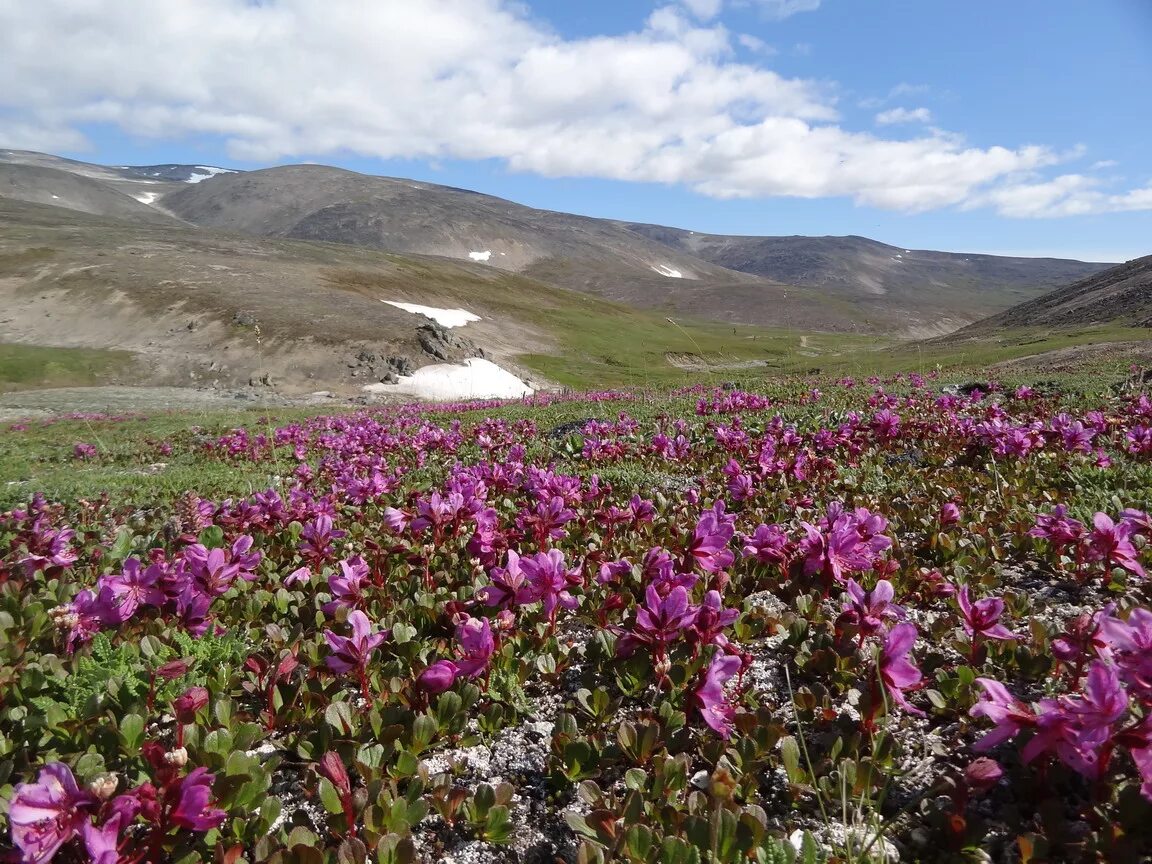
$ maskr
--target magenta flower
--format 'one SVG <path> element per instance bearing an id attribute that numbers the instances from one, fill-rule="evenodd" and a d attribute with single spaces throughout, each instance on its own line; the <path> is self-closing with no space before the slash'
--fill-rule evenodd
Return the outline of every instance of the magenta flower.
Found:
<path id="1" fill-rule="evenodd" d="M 517 552 L 510 549 L 507 554 L 507 565 L 503 568 L 493 568 L 490 574 L 491 583 L 476 592 L 476 598 L 487 606 L 505 608 L 519 604 L 518 596 L 527 596 L 528 589 L 525 574 L 521 568 L 521 558 Z"/>
<path id="2" fill-rule="evenodd" d="M 1085 534 L 1084 524 L 1067 516 L 1067 506 L 1058 504 L 1050 515 L 1041 515 L 1037 517 L 1036 524 L 1028 533 L 1032 536 L 1048 540 L 1058 553 L 1067 546 L 1080 540 Z"/>
<path id="3" fill-rule="evenodd" d="M 101 588 L 108 588 L 122 621 L 132 617 L 141 605 L 159 607 L 165 604 L 166 596 L 159 586 L 159 580 L 165 569 L 155 563 L 143 569 L 141 562 L 135 558 L 129 558 L 123 562 L 121 573 L 104 577 L 101 581 Z"/>
<path id="4" fill-rule="evenodd" d="M 461 656 L 456 662 L 457 671 L 466 677 L 474 678 L 486 673 L 495 649 L 495 644 L 489 620 L 469 617 L 458 625 L 456 631 L 456 638 L 461 650 Z"/>
<path id="5" fill-rule="evenodd" d="M 698 613 L 697 608 L 689 606 L 687 590 L 682 586 L 676 586 L 662 599 L 653 585 L 646 587 L 645 604 L 637 607 L 634 621 L 630 630 L 617 641 L 617 655 L 624 657 L 631 656 L 640 645 L 647 645 L 661 658 L 664 654 L 668 645 L 681 638 L 682 631 L 694 623 Z"/>
<path id="6" fill-rule="evenodd" d="M 544 614 L 554 623 L 558 606 L 570 610 L 577 608 L 578 602 L 568 589 L 581 583 L 580 569 L 567 570 L 563 552 L 553 549 L 546 553 L 540 552 L 530 558 L 520 558 L 520 568 L 524 576 L 525 583 L 516 594 L 516 602 L 521 605 L 542 601 Z"/>
<path id="7" fill-rule="evenodd" d="M 692 701 L 705 723 L 723 739 L 728 741 L 734 728 L 733 720 L 736 708 L 726 699 L 725 684 L 740 670 L 742 663 L 741 658 L 723 653 L 718 653 L 712 660 L 703 681 L 692 694 Z"/>
<path id="8" fill-rule="evenodd" d="M 325 614 L 332 615 L 338 608 L 356 608 L 363 605 L 365 599 L 363 593 L 365 586 L 369 584 L 369 568 L 359 555 L 347 560 L 339 562 L 339 573 L 332 573 L 327 580 L 333 599 L 321 607 Z"/>
<path id="9" fill-rule="evenodd" d="M 367 616 L 360 610 L 355 610 L 347 618 L 354 634 L 350 637 L 342 637 L 326 629 L 323 634 L 331 652 L 325 662 L 334 673 L 344 673 L 354 669 L 363 672 L 373 651 L 391 635 L 388 630 L 372 633 L 372 626 Z"/>
<path id="10" fill-rule="evenodd" d="M 33 532 L 28 545 L 29 554 L 18 562 L 25 568 L 26 575 L 30 576 L 39 571 L 54 568 L 68 568 L 78 560 L 78 553 L 70 546 L 76 532 L 69 528 L 59 530 L 45 527 L 39 518 L 33 526 Z"/>
<path id="11" fill-rule="evenodd" d="M 72 840 L 88 821 L 89 814 L 98 804 L 93 795 L 79 788 L 71 771 L 66 764 L 57 762 L 43 766 L 35 784 L 21 784 L 16 787 L 9 806 L 9 819 L 13 845 L 22 852 L 22 864 L 42 864 L 51 860 L 62 846 Z"/>
<path id="12" fill-rule="evenodd" d="M 734 535 L 734 517 L 725 515 L 723 501 L 718 501 L 713 508 L 705 512 L 698 521 L 691 540 L 685 552 L 685 569 L 689 569 L 690 563 L 694 561 L 705 573 L 715 573 L 723 570 L 730 566 L 734 559 L 733 553 L 727 548 Z"/>
<path id="13" fill-rule="evenodd" d="M 306 523 L 301 533 L 300 550 L 305 559 L 315 563 L 322 562 L 330 558 L 333 554 L 332 541 L 345 537 L 347 532 L 343 530 L 334 529 L 331 516 L 324 514 L 318 514 L 313 521 Z"/>
<path id="14" fill-rule="evenodd" d="M 802 521 L 806 536 L 799 546 L 805 556 L 805 572 L 809 574 L 820 573 L 829 584 L 833 581 L 844 582 L 846 573 L 871 570 L 880 554 L 891 546 L 892 540 L 882 533 L 887 527 L 887 519 L 864 508 L 846 512 L 841 504 L 835 503 L 829 507 L 827 516 L 816 526 Z"/>
<path id="15" fill-rule="evenodd" d="M 921 671 L 908 656 L 918 636 L 917 628 L 911 623 L 901 623 L 892 627 L 883 644 L 880 660 L 880 676 L 884 686 L 893 702 L 907 712 L 923 716 L 924 712 L 911 705 L 903 693 L 918 686 L 923 677 Z"/>
<path id="16" fill-rule="evenodd" d="M 745 558 L 753 558 L 759 563 L 780 565 L 787 561 L 790 555 L 790 541 L 784 529 L 777 525 L 768 525 L 762 524 L 757 526 L 753 534 L 743 538 L 743 547 L 742 551 Z"/>
<path id="17" fill-rule="evenodd" d="M 197 767 L 183 778 L 177 791 L 178 799 L 170 817 L 171 824 L 194 831 L 205 832 L 219 827 L 227 816 L 225 811 L 207 806 L 212 798 L 211 792 L 215 777 L 202 767 Z"/>
<path id="18" fill-rule="evenodd" d="M 947 502 L 942 505 L 939 517 L 939 522 L 941 527 L 948 527 L 956 524 L 960 521 L 962 514 L 961 509 L 953 502 Z"/>
<path id="19" fill-rule="evenodd" d="M 132 821 L 134 815 L 122 812 L 116 812 L 101 825 L 97 826 L 87 821 L 81 826 L 81 835 L 91 864 L 117 864 L 120 860 L 118 846 L 125 827 Z"/>
<path id="20" fill-rule="evenodd" d="M 892 584 L 887 580 L 880 579 L 874 588 L 867 592 L 855 580 L 849 578 L 845 589 L 849 599 L 844 605 L 840 621 L 855 625 L 863 636 L 875 634 L 883 629 L 886 620 L 899 620 L 905 616 L 902 607 L 892 603 L 894 592 Z"/>
<path id="21" fill-rule="evenodd" d="M 428 695 L 436 695 L 447 691 L 453 686 L 458 670 L 457 664 L 447 660 L 440 660 L 426 668 L 416 679 L 416 686 L 422 692 Z"/>
<path id="22" fill-rule="evenodd" d="M 969 594 L 968 587 L 965 585 L 960 587 L 956 598 L 961 612 L 963 628 L 970 638 L 980 637 L 996 640 L 1013 640 L 1019 638 L 998 621 L 1006 606 L 1000 598 L 985 598 L 972 603 Z"/>
<path id="23" fill-rule="evenodd" d="M 1131 541 L 1131 537 L 1133 533 L 1132 524 L 1126 521 L 1116 523 L 1104 513 L 1096 513 L 1093 522 L 1094 526 L 1089 538 L 1088 559 L 1096 561 L 1104 561 L 1107 567 L 1118 566 L 1140 577 L 1144 577 L 1145 573 L 1138 559 L 1138 554 Z"/>
<path id="24" fill-rule="evenodd" d="M 722 647 L 728 643 L 722 631 L 733 623 L 739 617 L 740 611 L 734 608 L 724 608 L 721 593 L 716 590 L 710 590 L 705 593 L 703 601 L 696 609 L 696 620 L 690 627 L 690 636 L 696 643 L 707 644 L 712 643 Z"/>
<path id="25" fill-rule="evenodd" d="M 976 742 L 972 747 L 979 752 L 984 752 L 1012 738 L 1024 729 L 1036 727 L 1036 715 L 1029 706 L 1012 696 L 1003 684 L 992 679 L 982 677 L 975 680 L 984 690 L 982 697 L 970 710 L 970 715 L 974 717 L 984 717 L 995 723 L 995 728 Z"/>
<path id="26" fill-rule="evenodd" d="M 211 597 L 217 597 L 227 592 L 237 578 L 247 581 L 256 581 L 255 568 L 261 563 L 262 553 L 250 551 L 254 538 L 245 535 L 237 538 L 229 549 L 214 548 L 210 550 L 200 544 L 189 545 L 184 551 L 184 557 L 193 580 L 200 591 Z"/>
<path id="27" fill-rule="evenodd" d="M 1109 614 L 1102 614 L 1099 618 L 1098 638 L 1106 647 L 1096 644 L 1097 652 L 1103 659 L 1115 661 L 1121 678 L 1130 689 L 1146 700 L 1152 700 L 1152 611 L 1141 607 L 1132 610 L 1127 620 L 1123 621 Z"/>

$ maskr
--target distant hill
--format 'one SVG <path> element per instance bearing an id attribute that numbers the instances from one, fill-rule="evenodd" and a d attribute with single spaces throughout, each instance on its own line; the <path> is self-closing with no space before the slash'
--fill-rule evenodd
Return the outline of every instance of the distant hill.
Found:
<path id="1" fill-rule="evenodd" d="M 299 165 L 244 172 L 193 164 L 106 167 L 25 151 L 0 151 L 0 167 L 19 180 L 0 186 L 0 196 L 124 219 L 176 221 L 184 225 L 252 235 L 331 242 L 394 253 L 433 256 L 484 266 L 660 314 L 801 330 L 922 338 L 946 333 L 1108 266 L 1067 260 L 1011 258 L 902 249 L 860 237 L 727 237 L 536 209 L 472 191 L 411 180 L 371 176 L 325 166 Z M 80 178 L 81 186 L 63 187 L 62 173 Z"/>
<path id="2" fill-rule="evenodd" d="M 870 306 L 898 318 L 914 309 L 925 322 L 918 336 L 937 335 L 1070 282 L 1099 272 L 1113 265 L 1064 259 L 1013 257 L 907 249 L 856 236 L 733 236 L 704 234 L 680 229 L 633 223 L 620 223 L 630 230 L 712 263 L 777 281 L 824 292 L 829 297 Z"/>
<path id="3" fill-rule="evenodd" d="M 1152 256 L 1145 256 L 1111 268 L 985 319 L 957 333 L 957 337 L 985 334 L 1005 329 L 1033 327 L 1079 327 L 1098 324 L 1112 324 L 1152 328 Z"/>

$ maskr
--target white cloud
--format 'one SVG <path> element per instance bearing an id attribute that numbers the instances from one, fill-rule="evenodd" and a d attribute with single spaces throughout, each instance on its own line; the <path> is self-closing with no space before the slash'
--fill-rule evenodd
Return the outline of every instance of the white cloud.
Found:
<path id="1" fill-rule="evenodd" d="M 1099 170 L 1117 167 L 1119 163 L 1115 160 L 1100 160 L 1093 163 L 1090 167 L 1094 170 Z"/>
<path id="2" fill-rule="evenodd" d="M 777 49 L 773 46 L 762 39 L 750 34 L 739 34 L 736 41 L 743 47 L 749 50 L 764 56 L 771 56 L 777 54 Z"/>
<path id="3" fill-rule="evenodd" d="M 48 122 L 13 120 L 0 114 L 0 147 L 10 149 L 59 152 L 64 151 L 77 152 L 88 148 L 88 142 L 81 133 L 68 127 Z"/>
<path id="4" fill-rule="evenodd" d="M 722 26 L 697 24 L 680 6 L 662 6 L 638 32 L 565 40 L 511 0 L 191 0 L 158 4 L 152 0 L 0 0 L 0 145 L 75 150 L 83 124 L 109 124 L 131 135 L 171 140 L 210 136 L 222 138 L 233 158 L 265 163 L 350 153 L 385 158 L 500 160 L 512 169 L 545 175 L 678 184 L 718 197 L 847 197 L 862 205 L 912 211 L 984 202 L 990 206 L 1026 211 L 1034 173 L 1070 158 L 1043 146 L 969 146 L 961 136 L 929 128 L 904 141 L 842 127 L 833 84 L 782 75 L 736 57 L 734 36 Z M 1099 206 L 1142 208 L 1146 189 L 1109 196 Z M 773 15 L 816 7 L 814 0 L 788 0 L 765 4 Z M 692 0 L 702 15 L 716 5 Z"/>
<path id="5" fill-rule="evenodd" d="M 781 20 L 799 13 L 818 10 L 822 0 L 734 0 L 733 5 L 754 6 L 759 8 L 768 19 Z M 681 4 L 701 20 L 707 21 L 719 14 L 726 0 L 680 0 Z"/>
<path id="6" fill-rule="evenodd" d="M 1049 218 L 1091 215 L 1103 213 L 1152 210 L 1152 185 L 1119 193 L 1102 190 L 1100 179 L 1079 174 L 1066 174 L 1047 180 L 1021 180 L 1002 185 L 976 197 L 965 206 L 969 208 L 988 205 L 993 206 L 1001 215 L 1018 218 Z"/>
<path id="7" fill-rule="evenodd" d="M 932 119 L 930 110 L 923 107 L 912 109 L 898 107 L 881 112 L 875 116 L 875 124 L 880 125 L 891 125 L 915 123 L 929 123 Z"/>
<path id="8" fill-rule="evenodd" d="M 754 0 L 755 5 L 759 6 L 767 16 L 778 21 L 799 13 L 817 10 L 821 4 L 821 0 Z"/>
<path id="9" fill-rule="evenodd" d="M 682 4 L 686 8 L 700 19 L 706 21 L 711 19 L 718 15 L 723 5 L 723 0 L 681 0 Z"/>
<path id="10" fill-rule="evenodd" d="M 861 99 L 857 103 L 859 107 L 870 110 L 881 107 L 904 96 L 920 96 L 929 93 L 931 88 L 927 85 L 901 82 L 891 88 L 886 95 L 879 97 L 869 97 Z"/>

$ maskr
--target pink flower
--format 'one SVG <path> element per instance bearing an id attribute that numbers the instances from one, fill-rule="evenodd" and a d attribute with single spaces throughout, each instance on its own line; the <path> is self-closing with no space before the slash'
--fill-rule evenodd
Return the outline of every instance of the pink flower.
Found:
<path id="1" fill-rule="evenodd" d="M 166 602 L 166 596 L 158 586 L 159 580 L 164 571 L 161 566 L 154 564 L 144 569 L 137 558 L 129 558 L 122 563 L 122 573 L 105 577 L 101 581 L 101 586 L 109 589 L 114 603 L 122 620 L 126 620 L 132 617 L 141 605 L 160 607 Z"/>
<path id="2" fill-rule="evenodd" d="M 456 662 L 457 672 L 470 678 L 475 678 L 487 671 L 495 649 L 495 645 L 489 620 L 469 617 L 457 626 L 456 635 L 462 654 Z"/>
<path id="3" fill-rule="evenodd" d="M 886 619 L 891 620 L 903 618 L 905 613 L 901 607 L 892 603 L 894 592 L 892 584 L 886 580 L 879 580 L 871 591 L 866 591 L 852 578 L 847 581 L 846 592 L 850 600 L 844 606 L 841 621 L 853 624 L 865 635 L 871 635 L 881 630 Z"/>
<path id="4" fill-rule="evenodd" d="M 685 570 L 689 569 L 689 565 L 693 560 L 704 572 L 715 573 L 724 570 L 732 564 L 735 556 L 727 547 L 734 535 L 734 517 L 725 515 L 723 501 L 718 501 L 713 508 L 705 512 L 698 521 L 691 540 L 685 552 Z"/>
<path id="5" fill-rule="evenodd" d="M 692 701 L 705 723 L 723 739 L 728 740 L 732 734 L 735 708 L 727 699 L 725 693 L 725 685 L 741 668 L 742 662 L 739 657 L 722 653 L 718 653 L 712 660 L 703 681 L 692 694 Z"/>
<path id="6" fill-rule="evenodd" d="M 333 599 L 321 607 L 325 614 L 332 615 L 338 608 L 355 608 L 364 604 L 364 588 L 369 582 L 369 568 L 360 556 L 340 561 L 338 565 L 340 572 L 331 574 L 327 580 Z"/>
<path id="7" fill-rule="evenodd" d="M 1130 539 L 1133 532 L 1131 523 L 1124 521 L 1116 523 L 1104 513 L 1096 513 L 1093 522 L 1094 526 L 1089 539 L 1088 556 L 1090 560 L 1104 561 L 1108 567 L 1119 566 L 1138 576 L 1143 577 L 1145 573 L 1138 559 L 1137 553 Z"/>
<path id="8" fill-rule="evenodd" d="M 975 743 L 972 747 L 979 752 L 984 752 L 1010 739 L 1026 728 L 1033 728 L 1036 724 L 1036 716 L 1029 706 L 1012 696 L 1002 683 L 988 678 L 977 678 L 976 682 L 985 690 L 982 699 L 971 708 L 970 715 L 974 717 L 984 717 L 992 721 L 996 727 Z"/>
<path id="9" fill-rule="evenodd" d="M 284 578 L 283 584 L 288 587 L 293 587 L 305 585 L 311 580 L 311 570 L 306 566 L 301 566 Z"/>
<path id="10" fill-rule="evenodd" d="M 521 605 L 542 601 L 544 614 L 553 622 L 558 606 L 570 610 L 577 608 L 578 602 L 568 589 L 581 582 L 579 569 L 567 570 L 563 552 L 553 549 L 545 553 L 541 552 L 531 557 L 520 559 L 520 568 L 524 575 L 525 585 L 516 593 L 516 602 Z"/>
<path id="11" fill-rule="evenodd" d="M 372 632 L 372 626 L 367 616 L 360 610 L 355 610 L 347 618 L 354 634 L 350 637 L 342 637 L 329 630 L 322 632 L 331 652 L 326 661 L 327 665 L 333 672 L 342 673 L 355 669 L 363 671 L 373 651 L 390 636 L 390 631 Z"/>
<path id="12" fill-rule="evenodd" d="M 957 601 L 961 611 L 963 627 L 968 636 L 974 638 L 978 636 L 995 640 L 1013 640 L 1019 638 L 998 621 L 1004 610 L 1004 602 L 998 598 L 985 598 L 972 603 L 969 596 L 968 586 L 960 587 L 957 597 Z"/>
<path id="13" fill-rule="evenodd" d="M 510 549 L 507 554 L 507 563 L 505 568 L 493 568 L 491 575 L 491 583 L 476 592 L 476 598 L 487 606 L 502 608 L 518 605 L 520 601 L 516 598 L 527 592 L 526 577 L 521 568 L 521 558 L 517 552 Z"/>
<path id="14" fill-rule="evenodd" d="M 9 819 L 13 845 L 21 851 L 23 864 L 39 864 L 50 861 L 64 844 L 72 840 L 88 821 L 89 812 L 99 803 L 90 793 L 79 788 L 71 771 L 66 764 L 55 762 L 41 768 L 36 784 L 18 784 L 13 794 L 9 808 Z"/>
<path id="15" fill-rule="evenodd" d="M 924 712 L 914 707 L 907 700 L 903 692 L 915 688 L 921 681 L 923 676 L 919 668 L 907 657 L 918 636 L 917 628 L 909 623 L 901 623 L 894 626 L 886 637 L 881 653 L 880 664 L 880 676 L 886 690 L 894 703 L 910 713 L 923 716 Z"/>
<path id="16" fill-rule="evenodd" d="M 699 610 L 689 605 L 687 590 L 681 585 L 671 589 L 665 597 L 661 598 L 654 586 L 650 585 L 646 588 L 644 605 L 638 606 L 632 628 L 621 637 L 617 644 L 618 656 L 631 656 L 639 645 L 649 646 L 660 656 L 664 655 L 667 645 L 681 638 L 682 631 L 695 622 Z"/>
<path id="17" fill-rule="evenodd" d="M 939 516 L 939 522 L 941 527 L 946 527 L 957 524 L 960 520 L 962 515 L 960 507 L 952 502 L 946 502 L 941 508 Z"/>
<path id="18" fill-rule="evenodd" d="M 1078 541 L 1085 535 L 1084 525 L 1077 520 L 1067 517 L 1067 506 L 1058 504 L 1050 515 L 1041 515 L 1037 517 L 1036 525 L 1028 532 L 1030 536 L 1047 539 L 1058 552 L 1068 545 Z"/>
<path id="19" fill-rule="evenodd" d="M 197 767 L 184 778 L 178 788 L 176 806 L 170 816 L 171 824 L 194 831 L 205 832 L 219 827 L 227 816 L 225 811 L 207 806 L 212 798 L 211 791 L 215 777 L 202 767 Z"/>
<path id="20" fill-rule="evenodd" d="M 743 547 L 742 551 L 745 558 L 754 558 L 758 562 L 764 564 L 783 564 L 788 558 L 790 554 L 790 541 L 784 529 L 777 525 L 768 525 L 762 524 L 757 526 L 753 534 L 743 538 Z"/>

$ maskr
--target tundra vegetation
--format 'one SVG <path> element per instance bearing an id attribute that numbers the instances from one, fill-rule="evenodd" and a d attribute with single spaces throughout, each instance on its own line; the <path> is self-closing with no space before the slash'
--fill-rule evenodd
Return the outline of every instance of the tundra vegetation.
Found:
<path id="1" fill-rule="evenodd" d="M 1111 389 L 1089 379 L 1034 385 L 974 381 L 958 388 L 932 372 L 865 379 L 794 378 L 752 387 L 600 392 L 529 400 L 220 418 L 81 416 L 8 425 L 0 449 L 0 807 L 14 861 L 32 862 L 619 861 L 625 862 L 942 861 L 1139 861 L 1152 849 L 1152 552 L 1152 400 L 1134 383 Z"/>

